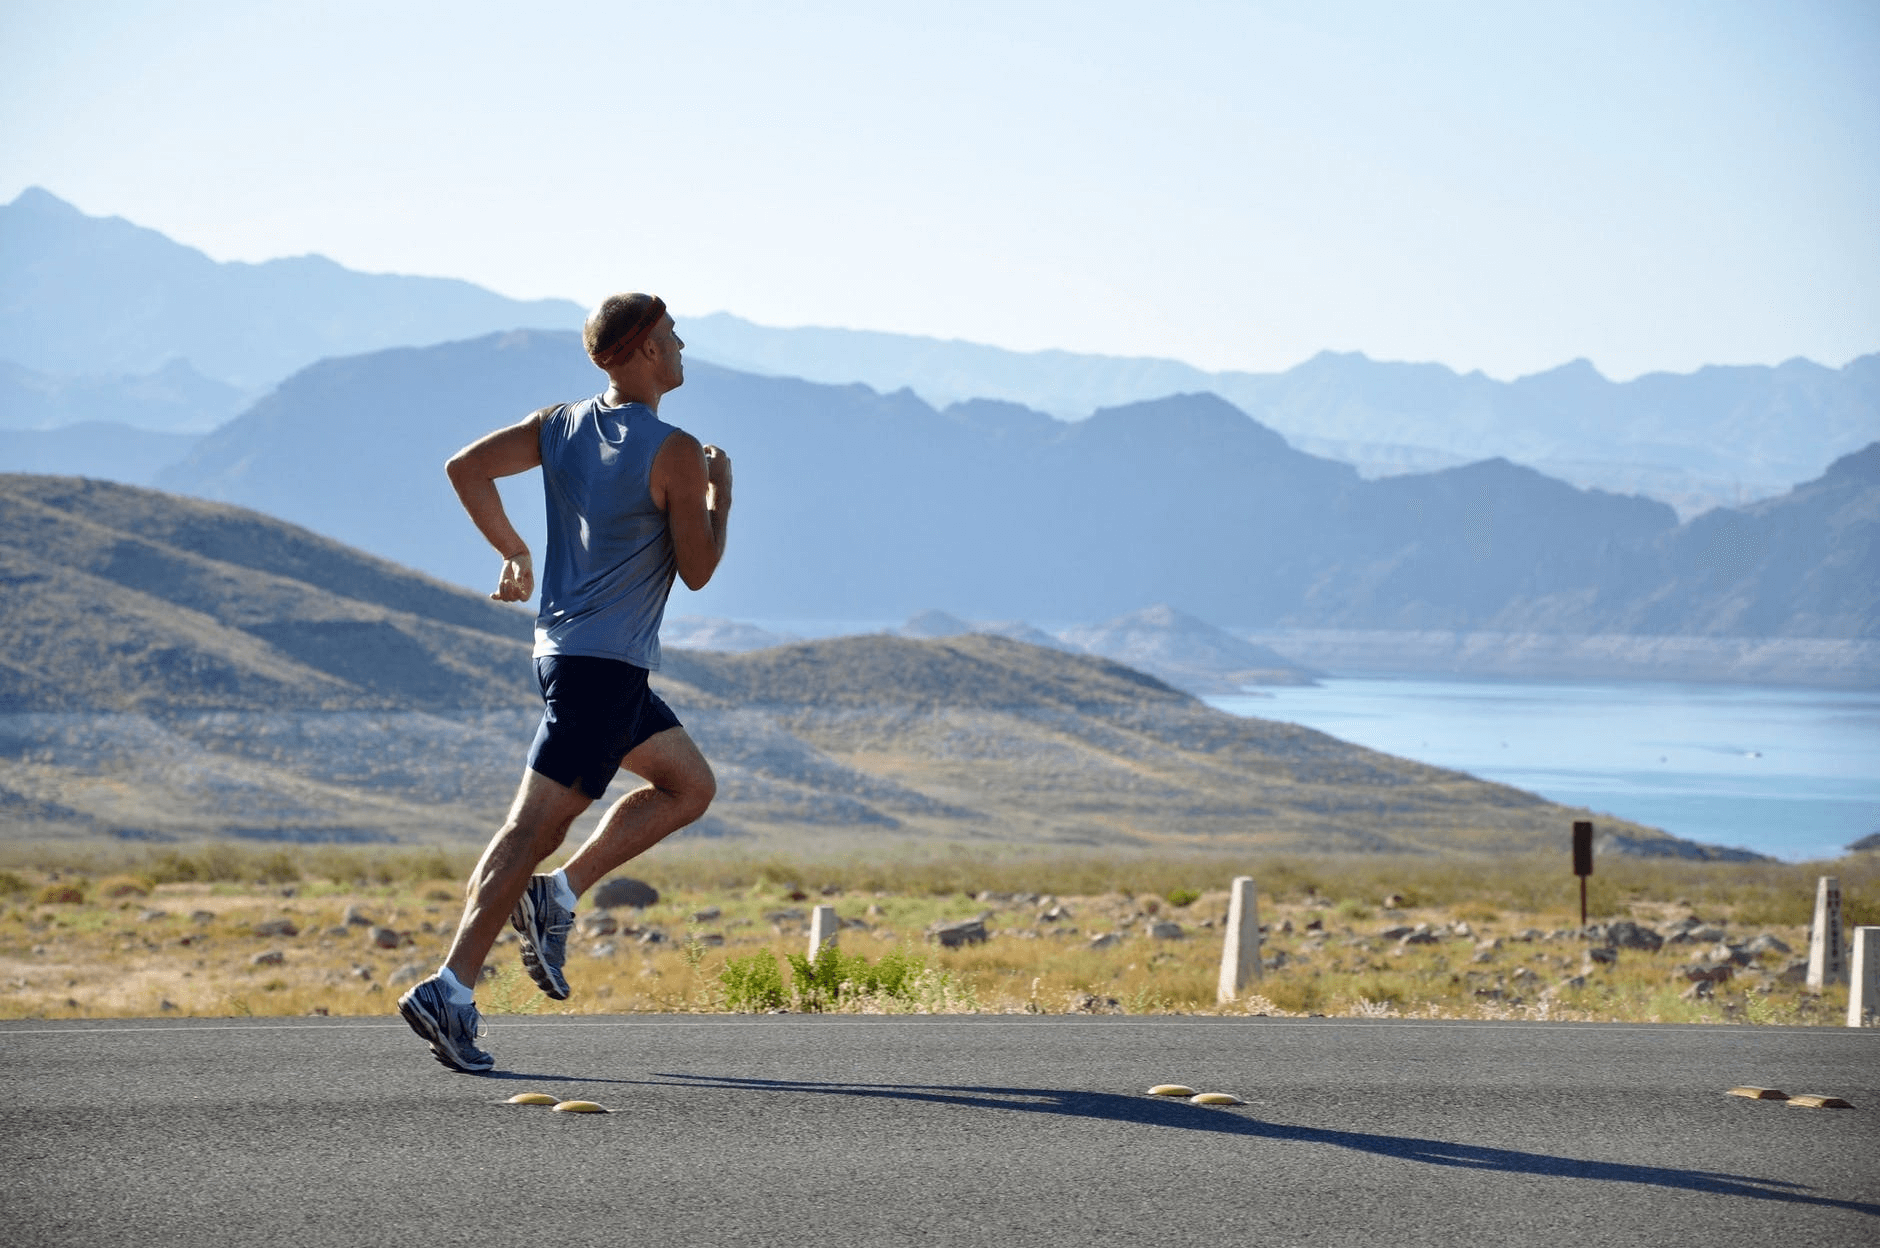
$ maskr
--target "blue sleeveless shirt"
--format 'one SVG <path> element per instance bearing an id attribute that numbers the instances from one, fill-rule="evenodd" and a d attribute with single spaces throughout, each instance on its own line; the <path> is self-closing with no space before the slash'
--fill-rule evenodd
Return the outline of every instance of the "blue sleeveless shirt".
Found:
<path id="1" fill-rule="evenodd" d="M 653 671 L 660 664 L 659 627 L 677 568 L 666 516 L 652 501 L 649 476 L 655 455 L 675 427 L 661 421 L 651 408 L 637 402 L 609 408 L 598 397 L 552 409 L 542 422 L 539 439 L 547 517 L 547 546 L 542 571 L 534 656 L 581 655 L 616 659 Z"/>

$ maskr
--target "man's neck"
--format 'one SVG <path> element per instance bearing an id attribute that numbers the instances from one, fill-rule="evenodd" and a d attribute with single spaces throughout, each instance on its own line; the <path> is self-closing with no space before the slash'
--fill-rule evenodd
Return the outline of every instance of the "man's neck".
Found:
<path id="1" fill-rule="evenodd" d="M 612 382 L 603 396 L 603 402 L 610 407 L 616 407 L 631 403 L 639 403 L 657 413 L 660 397 L 657 392 L 650 392 L 638 387 L 630 387 L 623 389 L 618 382 Z"/>

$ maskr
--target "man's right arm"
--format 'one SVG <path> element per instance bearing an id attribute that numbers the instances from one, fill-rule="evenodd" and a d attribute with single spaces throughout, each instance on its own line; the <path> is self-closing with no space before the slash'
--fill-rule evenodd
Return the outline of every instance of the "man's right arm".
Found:
<path id="1" fill-rule="evenodd" d="M 472 522 L 505 560 L 498 588 L 490 597 L 499 601 L 526 601 L 534 591 L 534 578 L 529 549 L 508 518 L 495 482 L 498 478 L 518 474 L 540 465 L 540 428 L 548 409 L 544 408 L 515 425 L 492 432 L 456 453 L 446 463 L 446 473 Z"/>

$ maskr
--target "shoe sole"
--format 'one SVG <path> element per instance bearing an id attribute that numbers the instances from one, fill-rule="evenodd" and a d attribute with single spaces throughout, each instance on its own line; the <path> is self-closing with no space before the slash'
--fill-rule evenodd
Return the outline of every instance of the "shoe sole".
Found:
<path id="1" fill-rule="evenodd" d="M 554 1000 L 567 1000 L 571 993 L 565 978 L 549 968 L 542 960 L 530 933 L 535 917 L 535 908 L 526 890 L 511 917 L 511 925 L 521 937 L 521 958 L 525 971 L 544 994 Z"/>
<path id="2" fill-rule="evenodd" d="M 484 1064 L 467 1063 L 451 1053 L 449 1047 L 438 1038 L 442 1031 L 437 1022 L 409 996 L 398 1001 L 398 1010 L 411 1029 L 422 1039 L 426 1040 L 434 1059 L 450 1068 L 463 1073 L 485 1073 L 494 1067 L 494 1060 L 486 1055 Z"/>

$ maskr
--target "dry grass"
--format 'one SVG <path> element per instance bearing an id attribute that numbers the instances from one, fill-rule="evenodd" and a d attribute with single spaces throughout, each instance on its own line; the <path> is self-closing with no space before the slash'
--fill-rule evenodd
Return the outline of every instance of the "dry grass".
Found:
<path id="1" fill-rule="evenodd" d="M 912 1004 L 866 1000 L 841 1007 L 1047 1012 L 1212 1012 L 1228 879 L 1246 873 L 1258 879 L 1268 955 L 1284 958 L 1232 1012 L 1655 1021 L 1838 1023 L 1846 1010 L 1844 988 L 1813 995 L 1778 975 L 1804 949 L 1816 875 L 1840 876 L 1850 925 L 1880 923 L 1880 864 L 1874 855 L 1806 866 L 1617 861 L 1602 863 L 1590 894 L 1592 917 L 1657 923 L 1692 913 L 1741 937 L 1767 931 L 1791 945 L 1796 955 L 1767 955 L 1708 1000 L 1685 1000 L 1672 972 L 1702 950 L 1621 951 L 1616 965 L 1588 967 L 1577 935 L 1577 886 L 1560 861 L 1351 857 L 1239 859 L 942 852 L 903 859 L 738 857 L 679 847 L 651 857 L 639 872 L 662 889 L 661 903 L 644 912 L 615 911 L 628 931 L 572 939 L 568 970 L 576 998 L 551 1004 L 518 972 L 512 944 L 500 945 L 478 999 L 485 1013 L 723 1010 L 719 973 L 728 957 L 802 952 L 809 907 L 833 903 L 846 922 L 842 948 L 872 959 L 906 947 L 925 959 L 930 972 Z M 443 959 L 471 852 L 215 844 L 192 847 L 14 847 L 0 869 L 0 1018 L 207 1015 L 387 1014 L 405 978 L 428 973 Z M 922 940 L 932 922 L 983 915 L 994 935 L 986 944 L 944 951 Z M 1377 936 L 1386 926 L 1463 922 L 1472 933 L 1406 949 Z M 377 948 L 367 926 L 344 921 L 349 907 L 405 936 L 399 948 Z M 298 935 L 257 936 L 257 924 L 288 918 Z M 1157 940 L 1146 931 L 1157 920 L 1179 923 L 1183 937 Z M 1120 938 L 1104 949 L 1089 946 L 1103 932 Z"/>

